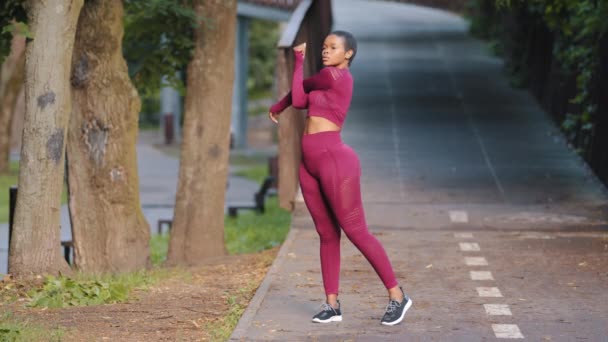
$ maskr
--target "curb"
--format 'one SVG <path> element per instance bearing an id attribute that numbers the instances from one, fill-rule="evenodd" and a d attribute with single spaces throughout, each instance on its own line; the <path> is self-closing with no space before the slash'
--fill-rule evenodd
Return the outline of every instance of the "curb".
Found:
<path id="1" fill-rule="evenodd" d="M 286 257 L 287 251 L 295 239 L 298 229 L 293 227 L 293 218 L 292 221 L 292 226 L 274 261 L 256 292 L 237 324 L 229 339 L 230 341 L 243 340 L 246 338 L 246 333 L 267 293 L 271 283 L 274 279 Z"/>

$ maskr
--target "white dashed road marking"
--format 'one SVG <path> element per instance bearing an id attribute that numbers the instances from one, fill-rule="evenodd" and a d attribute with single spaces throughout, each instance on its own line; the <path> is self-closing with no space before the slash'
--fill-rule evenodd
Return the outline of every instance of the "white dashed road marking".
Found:
<path id="1" fill-rule="evenodd" d="M 468 215 L 466 211 L 449 211 L 449 214 L 451 222 L 456 223 L 467 223 L 468 221 Z"/>
<path id="2" fill-rule="evenodd" d="M 471 233 L 466 232 L 464 233 L 454 233 L 454 237 L 457 238 L 473 238 L 473 234 Z"/>
<path id="3" fill-rule="evenodd" d="M 494 279 L 491 272 L 489 271 L 470 271 L 470 276 L 472 280 L 494 280 Z"/>
<path id="4" fill-rule="evenodd" d="M 459 244 L 461 251 L 480 251 L 480 248 L 478 244 L 476 243 L 459 243 Z"/>
<path id="5" fill-rule="evenodd" d="M 522 339 L 524 338 L 517 325 L 513 324 L 491 324 L 494 331 L 496 338 L 503 338 Z"/>
<path id="6" fill-rule="evenodd" d="M 477 287 L 476 289 L 478 293 L 479 297 L 503 297 L 500 291 L 497 287 Z"/>
<path id="7" fill-rule="evenodd" d="M 465 257 L 465 264 L 468 266 L 487 266 L 488 264 L 487 260 L 483 257 Z"/>
<path id="8" fill-rule="evenodd" d="M 504 304 L 484 304 L 484 308 L 486 312 L 487 315 L 504 315 L 511 316 L 512 314 L 510 309 L 508 305 Z"/>
<path id="9" fill-rule="evenodd" d="M 492 324 L 492 328 L 496 337 L 501 339 L 505 338 L 512 339 L 523 339 L 524 337 L 519 328 L 516 324 Z M 509 306 L 505 304 L 483 304 L 485 311 L 488 316 L 512 316 Z M 498 287 L 475 287 L 479 297 L 498 298 L 503 296 Z M 494 281 L 495 279 L 490 271 L 469 271 L 471 279 L 475 281 Z M 467 266 L 489 266 L 485 257 L 464 257 L 464 261 Z M 474 242 L 459 242 L 460 251 L 469 252 L 473 252 L 480 251 L 479 243 Z M 450 211 L 450 219 L 454 222 L 467 222 L 468 218 L 466 212 Z M 454 233 L 454 238 L 465 239 L 473 238 L 473 234 L 469 232 L 463 233 Z"/>

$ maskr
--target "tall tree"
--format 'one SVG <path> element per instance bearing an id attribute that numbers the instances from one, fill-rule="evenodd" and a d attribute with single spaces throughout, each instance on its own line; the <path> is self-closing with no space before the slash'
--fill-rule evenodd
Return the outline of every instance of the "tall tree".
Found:
<path id="1" fill-rule="evenodd" d="M 76 266 L 81 270 L 91 272 L 123 272 L 141 269 L 147 265 L 149 257 L 149 226 L 144 217 L 140 206 L 136 148 L 138 129 L 138 117 L 141 105 L 137 91 L 129 78 L 127 66 L 122 54 L 123 24 L 124 11 L 122 1 L 110 0 L 85 1 L 78 23 L 72 62 L 72 99 L 73 107 L 69 125 L 67 145 L 69 202 Z"/>
<path id="2" fill-rule="evenodd" d="M 31 0 L 26 2 L 30 29 L 35 39 L 26 46 L 25 85 L 26 108 L 21 155 L 20 159 L 19 186 L 13 233 L 9 257 L 9 271 L 15 276 L 24 276 L 34 273 L 56 273 L 62 271 L 69 272 L 69 267 L 61 255 L 59 230 L 60 220 L 60 200 L 63 182 L 64 166 L 65 139 L 71 110 L 70 75 L 71 63 L 76 26 L 83 0 Z"/>
<path id="3" fill-rule="evenodd" d="M 183 137 L 181 152 L 180 172 L 176 200 L 174 220 L 171 234 L 167 263 L 172 264 L 194 264 L 207 257 L 225 254 L 224 237 L 224 211 L 225 191 L 228 169 L 231 105 L 234 71 L 234 60 L 236 13 L 236 0 L 197 0 L 193 1 L 195 10 L 199 17 L 205 16 L 206 20 L 197 27 L 194 33 L 195 44 L 193 57 L 188 66 Z"/>
<path id="4" fill-rule="evenodd" d="M 0 173 L 8 172 L 9 166 L 9 162 L 12 120 L 15 104 L 17 102 L 18 96 L 23 85 L 25 60 L 25 37 L 20 35 L 15 35 L 12 40 L 11 52 L 9 56 L 5 59 L 0 68 Z"/>

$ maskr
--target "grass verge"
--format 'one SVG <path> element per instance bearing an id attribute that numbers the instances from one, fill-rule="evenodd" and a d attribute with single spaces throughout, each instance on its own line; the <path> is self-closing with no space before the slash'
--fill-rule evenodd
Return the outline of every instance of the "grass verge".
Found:
<path id="1" fill-rule="evenodd" d="M 134 290 L 145 289 L 159 280 L 165 278 L 181 278 L 185 281 L 191 280 L 192 274 L 188 273 L 190 277 L 184 276 L 184 270 L 157 267 L 151 270 L 122 274 L 96 276 L 76 273 L 73 277 L 49 277 L 26 284 L 22 284 L 11 280 L 0 281 L 0 302 L 9 303 L 23 297 L 29 307 L 61 307 L 115 303 L 128 301 L 135 296 Z M 289 230 L 291 217 L 290 213 L 279 208 L 277 197 L 267 198 L 266 212 L 262 214 L 251 212 L 240 212 L 237 218 L 225 217 L 225 243 L 230 254 L 252 253 L 272 248 L 283 242 Z M 214 340 L 227 340 L 234 329 L 247 305 L 253 296 L 259 283 L 249 278 L 241 284 L 247 284 L 239 289 L 224 293 L 227 302 L 228 310 L 204 326 Z M 27 321 L 3 317 L 0 321 L 0 341 L 36 341 L 40 335 L 43 340 L 61 340 L 64 332 L 59 329 L 51 329 L 32 325 Z M 256 157 L 241 157 L 239 161 L 243 167 L 238 174 L 260 183 L 267 173 L 266 166 Z M 159 266 L 166 259 L 169 238 L 169 234 L 153 235 L 150 242 L 152 263 Z M 272 263 L 273 256 L 264 261 L 265 268 Z"/>
<path id="2" fill-rule="evenodd" d="M 131 292 L 135 289 L 144 289 L 157 280 L 151 272 L 143 271 L 126 273 L 111 275 L 92 275 L 78 274 L 74 277 L 58 276 L 60 277 L 49 276 L 45 279 L 42 287 L 33 289 L 29 291 L 28 295 L 30 299 L 28 306 L 33 307 L 39 307 L 58 308 L 72 306 L 94 305 L 125 302 L 129 299 Z"/>
<path id="3" fill-rule="evenodd" d="M 227 248 L 230 254 L 252 253 L 271 248 L 280 244 L 284 241 L 289 229 L 291 218 L 291 214 L 278 206 L 278 200 L 275 196 L 266 200 L 266 211 L 263 215 L 250 211 L 239 213 L 238 217 L 234 218 L 226 217 L 225 222 L 225 242 Z"/>
<path id="4" fill-rule="evenodd" d="M 236 218 L 225 216 L 225 242 L 227 250 L 231 254 L 253 253 L 274 247 L 282 243 L 285 239 L 288 233 L 291 220 L 290 213 L 280 208 L 276 197 L 271 197 L 266 200 L 266 211 L 263 215 L 252 211 L 241 211 Z M 159 265 L 165 261 L 168 249 L 169 235 L 166 234 L 152 236 L 151 241 L 151 257 L 153 265 Z"/>
<path id="5" fill-rule="evenodd" d="M 247 178 L 259 183 L 262 183 L 268 174 L 268 167 L 265 165 L 259 165 L 255 164 L 257 165 L 252 166 L 239 170 L 234 173 L 237 176 Z"/>
<path id="6" fill-rule="evenodd" d="M 210 332 L 211 340 L 216 341 L 227 341 L 238 323 L 251 298 L 255 292 L 257 285 L 255 284 L 249 284 L 247 287 L 239 289 L 238 294 L 232 294 L 226 293 L 229 310 L 225 315 L 214 321 L 209 323 L 205 327 L 205 329 Z"/>
<path id="7" fill-rule="evenodd" d="M 5 312 L 0 318 L 0 341 L 20 342 L 41 341 L 61 341 L 64 334 L 64 330 L 60 328 L 49 329 L 32 323 L 28 321 L 20 321 L 14 318 L 10 312 Z"/>
<path id="8" fill-rule="evenodd" d="M 150 255 L 151 261 L 153 266 L 160 266 L 166 259 L 168 251 L 169 237 L 168 232 L 163 234 L 158 234 L 152 235 L 150 242 Z"/>
<path id="9" fill-rule="evenodd" d="M 134 272 L 101 275 L 78 273 L 72 276 L 49 276 L 32 280 L 17 281 L 10 279 L 6 279 L 0 282 L 0 302 L 7 304 L 11 303 L 23 297 L 28 307 L 57 308 L 72 306 L 83 306 L 125 302 L 133 299 L 133 290 L 144 290 L 160 280 L 172 277 L 179 277 L 187 282 L 189 273 L 181 269 L 175 268 L 153 268 L 153 269 Z"/>
<path id="10" fill-rule="evenodd" d="M 280 244 L 284 241 L 289 230 L 291 219 L 291 214 L 279 207 L 278 201 L 278 197 L 269 197 L 266 201 L 266 212 L 262 214 L 250 211 L 240 213 L 236 218 L 226 216 L 225 221 L 225 242 L 227 248 L 230 254 L 250 253 L 268 249 Z M 241 160 L 241 165 L 245 167 L 235 173 L 238 176 L 244 177 L 261 184 L 268 174 L 267 165 L 259 159 L 256 161 L 248 159 L 246 160 Z"/>

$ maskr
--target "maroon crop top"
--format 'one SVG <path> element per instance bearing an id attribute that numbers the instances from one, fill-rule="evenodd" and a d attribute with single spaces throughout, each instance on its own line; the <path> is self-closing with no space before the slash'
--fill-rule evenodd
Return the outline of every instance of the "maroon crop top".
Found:
<path id="1" fill-rule="evenodd" d="M 303 68 L 304 56 L 302 52 L 295 52 L 295 61 L 294 72 L 291 91 L 278 102 L 271 106 L 270 111 L 273 113 L 280 113 L 290 105 L 298 109 L 303 109 L 308 108 L 308 116 L 316 116 L 325 118 L 339 126 L 342 127 L 352 99 L 353 79 L 348 68 L 340 69 L 332 66 L 322 68 L 320 72 L 309 78 L 303 80 Z"/>

